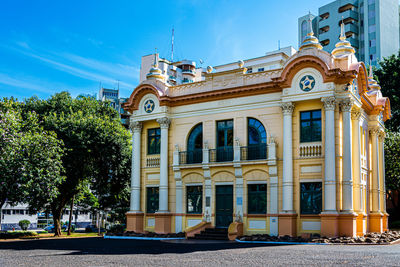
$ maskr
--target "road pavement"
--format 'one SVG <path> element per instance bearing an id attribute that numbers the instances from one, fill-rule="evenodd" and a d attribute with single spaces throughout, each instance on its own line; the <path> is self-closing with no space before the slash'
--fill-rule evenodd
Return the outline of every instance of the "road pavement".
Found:
<path id="1" fill-rule="evenodd" d="M 233 242 L 199 241 L 159 241 L 117 240 L 94 237 L 95 238 L 53 239 L 29 240 L 0 242 L 0 266 L 174 266 L 272 266 L 400 266 L 400 245 L 282 245 L 246 244 Z"/>

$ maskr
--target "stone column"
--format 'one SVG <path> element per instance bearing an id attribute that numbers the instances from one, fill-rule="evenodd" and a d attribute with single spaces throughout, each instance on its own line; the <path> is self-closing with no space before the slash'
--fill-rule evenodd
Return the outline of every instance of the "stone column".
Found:
<path id="1" fill-rule="evenodd" d="M 137 121 L 130 121 L 130 128 L 132 132 L 132 159 L 131 182 L 130 210 L 127 214 L 127 231 L 143 232 L 143 214 L 141 210 L 140 196 L 141 186 L 140 182 L 141 176 L 141 139 L 142 123 Z"/>
<path id="2" fill-rule="evenodd" d="M 343 153 L 342 160 L 342 169 L 343 173 L 342 188 L 342 206 L 341 215 L 339 219 L 339 229 L 340 235 L 351 236 L 356 236 L 356 218 L 357 214 L 354 213 L 353 206 L 353 181 L 352 158 L 352 138 L 351 111 L 353 104 L 353 100 L 349 99 L 344 99 L 341 103 L 343 128 L 342 135 L 343 139 L 342 148 Z"/>
<path id="3" fill-rule="evenodd" d="M 335 97 L 332 96 L 321 99 L 324 104 L 325 116 L 325 145 L 324 182 L 324 210 L 321 214 L 321 234 L 324 236 L 333 237 L 338 235 L 338 215 L 336 205 L 336 157 L 335 134 L 335 115 L 336 101 Z"/>
<path id="4" fill-rule="evenodd" d="M 168 131 L 170 123 L 170 119 L 166 117 L 157 119 L 157 121 L 160 125 L 161 129 L 161 134 L 160 157 L 160 173 L 159 196 L 159 210 L 156 214 L 155 231 L 158 233 L 171 233 L 171 214 L 169 213 L 168 202 L 168 140 Z"/>
<path id="5" fill-rule="evenodd" d="M 168 133 L 170 122 L 169 118 L 164 117 L 156 120 L 160 124 L 161 130 L 161 134 L 160 157 L 160 171 L 159 200 L 159 212 L 168 212 L 168 155 Z"/>
<path id="6" fill-rule="evenodd" d="M 383 231 L 387 231 L 388 229 L 388 217 L 389 215 L 386 210 L 386 193 L 385 172 L 385 159 L 384 148 L 385 132 L 381 131 L 378 136 L 379 140 L 380 148 L 380 173 L 381 203 L 381 212 L 383 215 L 383 221 L 382 225 Z"/>
<path id="7" fill-rule="evenodd" d="M 372 187 L 371 191 L 372 195 L 372 210 L 369 216 L 370 221 L 369 226 L 370 227 L 369 231 L 374 232 L 382 232 L 383 230 L 382 223 L 382 219 L 383 215 L 380 210 L 380 193 L 379 195 L 380 187 L 380 179 L 379 144 L 379 134 L 380 130 L 378 126 L 372 126 L 369 130 L 371 139 L 372 147 L 372 152 L 371 150 L 372 158 Z"/>
<path id="8" fill-rule="evenodd" d="M 279 235 L 290 235 L 292 236 L 296 235 L 296 218 L 297 216 L 293 208 L 293 160 L 292 151 L 293 147 L 292 142 L 292 115 L 294 108 L 294 104 L 291 102 L 282 102 L 281 107 L 283 114 L 283 178 L 282 182 L 283 186 L 283 200 L 282 211 L 279 217 Z"/>
<path id="9" fill-rule="evenodd" d="M 343 169 L 343 180 L 342 184 L 343 196 L 343 203 L 342 212 L 353 212 L 353 185 L 352 162 L 352 139 L 351 116 L 351 109 L 353 105 L 353 101 L 349 99 L 346 99 L 341 102 L 343 126 L 343 159 L 342 163 Z"/>
<path id="10" fill-rule="evenodd" d="M 363 191 L 361 168 L 361 142 L 360 123 L 361 111 L 358 109 L 353 109 L 351 113 L 352 125 L 352 130 L 353 136 L 352 134 L 353 164 L 353 171 L 354 189 L 353 191 L 355 200 L 354 203 L 354 209 L 357 213 L 357 235 L 362 235 L 366 232 L 364 221 L 366 215 L 363 211 L 363 207 L 362 203 L 363 199 L 362 189 Z"/>

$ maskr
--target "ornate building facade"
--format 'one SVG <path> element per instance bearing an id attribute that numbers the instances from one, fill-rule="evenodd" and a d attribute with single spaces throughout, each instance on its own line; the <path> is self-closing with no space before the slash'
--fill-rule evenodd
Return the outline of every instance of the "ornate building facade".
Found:
<path id="1" fill-rule="evenodd" d="M 127 230 L 138 232 L 150 231 L 165 233 L 188 231 L 205 224 L 211 227 L 228 227 L 234 223 L 242 225 L 244 234 L 263 233 L 294 236 L 306 233 L 319 233 L 324 236 L 361 235 L 369 231 L 381 232 L 387 229 L 387 215 L 385 207 L 384 159 L 383 142 L 385 136 L 383 123 L 391 117 L 389 100 L 381 95 L 379 84 L 367 72 L 364 62 L 358 62 L 351 45 L 346 39 L 342 27 L 342 36 L 331 54 L 323 50 L 318 40 L 310 31 L 297 53 L 284 57 L 276 68 L 249 73 L 242 60 L 237 63 L 237 67 L 217 72 L 209 66 L 200 81 L 178 85 L 169 84 L 167 76 L 158 67 L 157 57 L 149 74 L 134 90 L 124 108 L 131 113 L 130 125 L 133 135 L 133 150 L 130 210 L 127 214 Z"/>

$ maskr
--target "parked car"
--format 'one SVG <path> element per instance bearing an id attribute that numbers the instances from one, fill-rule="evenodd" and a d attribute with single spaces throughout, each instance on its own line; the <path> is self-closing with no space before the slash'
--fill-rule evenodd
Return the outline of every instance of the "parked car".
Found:
<path id="1" fill-rule="evenodd" d="M 98 232 L 98 227 L 96 226 L 97 225 L 91 224 L 87 226 L 86 225 L 85 231 L 88 232 Z M 100 228 L 100 232 L 105 232 L 105 229 L 104 228 Z"/>
<path id="2" fill-rule="evenodd" d="M 50 225 L 46 227 L 45 226 L 44 230 L 50 233 L 54 233 L 55 232 L 54 227 L 54 225 Z M 68 224 L 65 224 L 61 226 L 61 231 L 67 231 L 68 227 Z M 72 232 L 74 232 L 76 227 L 75 228 L 75 224 L 71 224 L 71 228 Z"/>

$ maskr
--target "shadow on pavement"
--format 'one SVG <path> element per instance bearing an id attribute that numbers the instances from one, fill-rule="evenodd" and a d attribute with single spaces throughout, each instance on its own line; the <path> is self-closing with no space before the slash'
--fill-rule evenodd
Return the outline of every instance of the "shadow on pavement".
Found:
<path id="1" fill-rule="evenodd" d="M 187 241 L 183 240 L 179 242 L 173 241 L 153 241 L 131 240 L 126 240 L 104 239 L 100 237 L 98 238 L 82 238 L 60 239 L 48 239 L 0 242 L 0 250 L 65 250 L 70 252 L 67 254 L 81 254 L 104 255 L 133 254 L 154 254 L 175 253 L 180 254 L 201 251 L 213 251 L 229 249 L 261 247 L 270 246 L 279 246 L 279 244 L 247 244 L 234 242 L 202 241 Z"/>

